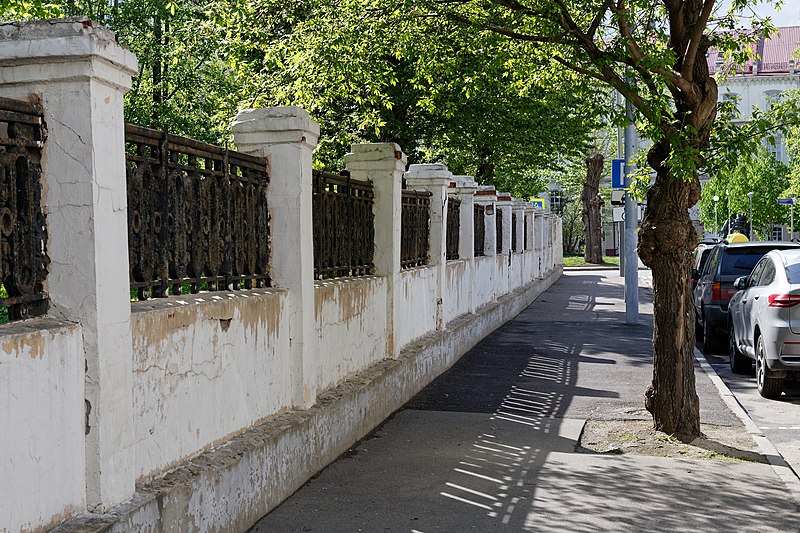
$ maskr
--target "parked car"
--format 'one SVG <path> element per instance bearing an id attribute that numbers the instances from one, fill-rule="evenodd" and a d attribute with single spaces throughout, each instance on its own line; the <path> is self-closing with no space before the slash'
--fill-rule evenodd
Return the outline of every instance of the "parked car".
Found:
<path id="1" fill-rule="evenodd" d="M 775 399 L 781 395 L 785 378 L 790 374 L 800 374 L 800 282 L 800 250 L 775 250 L 769 252 L 758 262 L 750 275 L 737 278 L 733 284 L 739 291 L 731 299 L 729 306 L 731 325 L 729 348 L 730 366 L 733 372 L 746 373 L 751 370 L 752 361 L 756 361 L 756 374 L 758 390 L 762 397 Z"/>
<path id="2" fill-rule="evenodd" d="M 693 265 L 691 275 L 691 290 L 693 291 L 709 257 L 713 249 L 714 243 L 709 243 L 701 242 L 695 249 L 693 253 Z"/>
<path id="3" fill-rule="evenodd" d="M 696 322 L 696 331 L 703 341 L 703 351 L 709 353 L 721 353 L 728 345 L 728 303 L 737 290 L 732 284 L 738 277 L 749 275 L 757 262 L 769 251 L 775 249 L 800 249 L 800 244 L 780 241 L 758 242 L 720 243 L 714 247 L 700 275 L 693 294 Z"/>

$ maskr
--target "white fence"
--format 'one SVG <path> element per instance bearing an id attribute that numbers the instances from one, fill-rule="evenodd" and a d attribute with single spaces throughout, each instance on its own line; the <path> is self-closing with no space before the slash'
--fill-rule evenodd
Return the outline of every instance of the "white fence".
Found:
<path id="1" fill-rule="evenodd" d="M 365 374 L 389 376 L 386 361 L 399 360 L 411 344 L 427 343 L 443 354 L 428 370 L 407 375 L 432 377 L 515 311 L 497 312 L 498 299 L 558 279 L 561 262 L 560 219 L 535 211 L 525 202 L 498 201 L 493 190 L 474 198 L 476 185 L 467 178 L 453 178 L 443 165 L 413 165 L 406 176 L 410 186 L 432 191 L 429 265 L 400 270 L 400 193 L 407 159 L 395 144 L 355 145 L 346 162 L 353 178 L 373 181 L 375 192 L 375 275 L 315 282 L 311 225 L 311 156 L 320 130 L 304 111 L 293 107 L 242 111 L 232 129 L 238 149 L 269 158 L 273 288 L 181 296 L 131 303 L 129 292 L 123 107 L 122 98 L 136 70 L 136 58 L 116 44 L 112 33 L 77 19 L 48 23 L 0 24 L 0 95 L 17 99 L 40 94 L 49 131 L 43 159 L 51 268 L 46 286 L 52 304 L 48 316 L 0 326 L 0 379 L 3 402 L 0 417 L 0 531 L 45 529 L 87 512 L 102 513 L 126 503 L 132 510 L 160 477 L 223 445 L 272 420 L 275 435 L 292 425 L 284 416 L 308 420 L 315 437 L 276 437 L 275 455 L 236 466 L 238 475 L 272 493 L 249 511 L 231 510 L 242 503 L 230 496 L 226 508 L 201 519 L 194 499 L 176 520 L 193 520 L 194 528 L 209 530 L 242 527 L 330 459 L 380 421 L 365 415 L 364 396 L 320 414 L 336 390 Z M 399 384 L 385 377 L 370 398 L 378 419 L 426 383 Z M 459 260 L 444 259 L 448 194 L 462 199 Z M 474 257 L 472 225 L 473 199 L 494 207 L 486 213 L 486 256 Z M 150 507 L 125 523 L 132 530 L 161 520 Z M 494 211 L 504 210 L 504 242 L 496 253 Z M 226 490 L 219 478 L 204 485 L 209 502 Z M 314 457 L 306 472 L 286 473 L 305 457 Z M 511 252 L 511 216 L 516 217 L 518 251 Z M 466 318 L 477 322 L 473 332 L 454 329 Z M 292 459 L 277 457 L 293 441 Z"/>

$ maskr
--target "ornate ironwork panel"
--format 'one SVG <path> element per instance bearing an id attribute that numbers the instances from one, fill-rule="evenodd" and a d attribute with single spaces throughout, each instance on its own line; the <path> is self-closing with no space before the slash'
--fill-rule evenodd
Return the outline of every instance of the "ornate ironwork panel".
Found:
<path id="1" fill-rule="evenodd" d="M 447 217 L 446 253 L 447 260 L 459 260 L 460 221 L 460 215 L 461 203 L 460 199 L 450 196 L 447 201 L 447 208 L 448 212 Z"/>
<path id="2" fill-rule="evenodd" d="M 401 268 L 410 268 L 427 264 L 429 260 L 430 218 L 430 202 L 432 194 L 430 191 L 420 191 L 403 189 L 402 194 L 401 235 Z"/>
<path id="3" fill-rule="evenodd" d="M 524 244 L 524 248 L 522 248 L 526 251 L 529 250 L 528 224 L 528 216 L 523 214 L 523 226 Z"/>
<path id="4" fill-rule="evenodd" d="M 270 235 L 267 202 L 267 159 L 248 155 L 162 132 L 126 124 L 129 253 L 131 284 L 139 299 L 197 292 L 201 290 L 220 291 L 269 286 Z"/>
<path id="5" fill-rule="evenodd" d="M 518 216 L 513 213 L 513 210 L 511 220 L 512 221 L 511 228 L 511 234 L 512 232 L 511 238 L 512 242 L 511 244 L 511 248 L 513 252 L 517 252 L 517 220 Z"/>
<path id="6" fill-rule="evenodd" d="M 313 171 L 313 224 L 315 271 L 315 279 L 322 279 L 346 276 L 362 276 L 374 273 L 374 215 L 373 211 L 374 193 L 372 183 L 353 179 L 346 173 L 338 175 L 320 171 Z"/>
<path id="7" fill-rule="evenodd" d="M 485 255 L 485 205 L 474 204 L 474 225 L 473 223 L 474 231 L 474 256 L 479 257 Z"/>
<path id="8" fill-rule="evenodd" d="M 501 255 L 502 251 L 503 229 L 503 210 L 496 206 L 494 210 L 496 214 L 496 253 Z"/>
<path id="9" fill-rule="evenodd" d="M 46 254 L 47 232 L 45 215 L 42 209 L 42 178 L 41 153 L 46 137 L 42 106 L 22 101 L 0 98 L 0 278 L 3 290 L 0 294 L 1 318 L 12 320 L 44 314 L 47 310 L 48 298 L 44 288 L 49 261 Z"/>

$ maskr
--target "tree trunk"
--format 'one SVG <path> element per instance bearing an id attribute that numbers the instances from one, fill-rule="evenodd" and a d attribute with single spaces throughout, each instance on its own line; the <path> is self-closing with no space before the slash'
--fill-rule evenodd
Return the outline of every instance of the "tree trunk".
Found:
<path id="1" fill-rule="evenodd" d="M 581 196 L 582 206 L 582 213 L 585 237 L 585 245 L 584 260 L 588 263 L 600 264 L 603 258 L 600 208 L 602 204 L 602 200 L 598 193 L 602 173 L 604 158 L 603 154 L 596 152 L 586 158 L 587 175 Z"/>
<path id="2" fill-rule="evenodd" d="M 652 146 L 648 159 L 657 171 L 656 183 L 649 189 L 646 213 L 640 229 L 639 254 L 643 262 L 652 270 L 654 295 L 653 380 L 645 394 L 645 406 L 653 416 L 655 429 L 669 434 L 700 435 L 699 400 L 696 393 L 694 371 L 694 348 L 695 342 L 694 311 L 689 282 L 692 251 L 698 239 L 687 210 L 698 201 L 700 191 L 699 181 L 695 175 L 690 181 L 669 174 L 668 168 L 656 162 L 665 160 L 669 150 L 669 142 L 663 141 Z"/>

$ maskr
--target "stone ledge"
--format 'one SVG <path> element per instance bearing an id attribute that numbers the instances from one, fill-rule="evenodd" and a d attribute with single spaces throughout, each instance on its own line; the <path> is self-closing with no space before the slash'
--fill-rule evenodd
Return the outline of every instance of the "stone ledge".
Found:
<path id="1" fill-rule="evenodd" d="M 246 530 L 300 487 L 310 478 L 375 428 L 433 380 L 449 368 L 465 353 L 490 333 L 521 312 L 562 275 L 562 269 L 557 267 L 546 277 L 535 281 L 482 307 L 473 314 L 462 315 L 450 322 L 445 330 L 429 334 L 404 348 L 399 357 L 382 361 L 338 386 L 319 395 L 317 403 L 311 409 L 294 411 L 277 416 L 206 452 L 146 486 L 139 487 L 134 498 L 105 514 L 83 514 L 53 530 L 62 533 L 149 531 L 203 531 L 238 532 Z"/>

